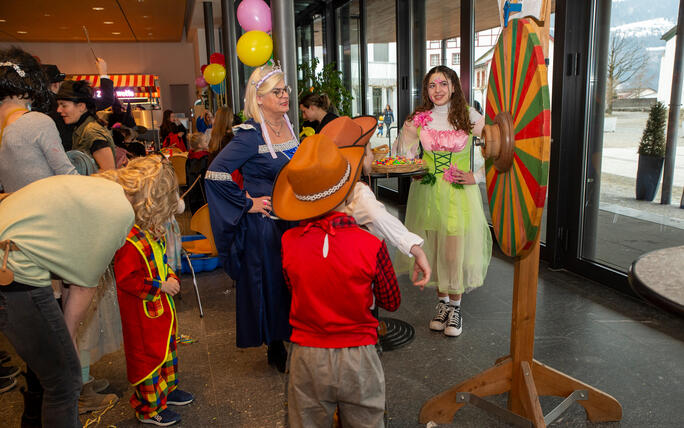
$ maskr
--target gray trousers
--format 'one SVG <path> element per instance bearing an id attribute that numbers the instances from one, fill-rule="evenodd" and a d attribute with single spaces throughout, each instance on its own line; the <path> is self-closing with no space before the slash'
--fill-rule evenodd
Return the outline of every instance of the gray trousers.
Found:
<path id="1" fill-rule="evenodd" d="M 42 409 L 42 427 L 59 428 L 69 428 L 82 427 L 78 417 L 78 403 L 81 387 L 81 371 L 80 362 L 64 320 L 63 315 L 54 297 L 52 287 L 32 288 L 27 291 L 9 291 L 16 283 L 0 289 L 0 329 L 12 344 L 19 355 L 36 374 L 44 390 Z"/>
<path id="2" fill-rule="evenodd" d="M 335 408 L 339 405 L 341 425 L 345 427 L 362 428 L 384 428 L 385 394 L 385 384 L 384 373 L 374 345 L 348 348 L 322 348 L 304 347 L 293 343 L 290 349 L 288 391 L 288 411 L 290 428 L 331 427 Z"/>

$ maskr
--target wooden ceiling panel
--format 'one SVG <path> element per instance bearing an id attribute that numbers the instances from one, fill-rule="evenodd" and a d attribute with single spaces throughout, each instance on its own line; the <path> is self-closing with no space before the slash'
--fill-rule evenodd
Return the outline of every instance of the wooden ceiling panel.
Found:
<path id="1" fill-rule="evenodd" d="M 461 0 L 448 1 L 440 0 L 426 0 L 426 40 L 439 40 L 460 37 L 460 18 Z M 381 43 L 396 42 L 396 16 L 394 3 L 388 4 L 387 0 L 366 0 L 367 24 L 367 43 Z M 498 4 L 497 0 L 475 0 L 475 31 L 477 32 L 499 26 Z M 551 0 L 552 10 L 555 10 L 555 0 Z"/>
<path id="2" fill-rule="evenodd" d="M 0 41 L 43 42 L 85 42 L 84 25 L 87 29 L 92 42 L 167 42 L 182 40 L 186 0 L 90 0 L 86 2 L 77 0 L 0 0 Z"/>

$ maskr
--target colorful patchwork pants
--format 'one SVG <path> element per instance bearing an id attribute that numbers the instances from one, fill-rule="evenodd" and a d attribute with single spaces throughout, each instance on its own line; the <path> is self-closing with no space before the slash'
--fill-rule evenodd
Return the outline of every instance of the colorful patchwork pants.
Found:
<path id="1" fill-rule="evenodd" d="M 162 411 L 166 409 L 166 403 L 168 394 L 177 388 L 178 382 L 177 375 L 177 367 L 178 363 L 176 349 L 176 333 L 175 327 L 170 339 L 169 350 L 166 359 L 159 369 L 135 387 L 134 393 L 131 397 L 130 402 L 135 411 L 136 416 L 139 420 L 152 418 Z"/>

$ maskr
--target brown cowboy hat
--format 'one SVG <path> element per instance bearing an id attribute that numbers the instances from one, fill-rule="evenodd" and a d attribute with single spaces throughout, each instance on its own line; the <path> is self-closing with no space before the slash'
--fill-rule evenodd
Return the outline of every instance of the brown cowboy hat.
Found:
<path id="1" fill-rule="evenodd" d="M 378 122 L 376 118 L 372 116 L 359 116 L 352 118 L 346 116 L 342 116 L 331 121 L 323 127 L 319 133 L 331 137 L 338 147 L 353 146 L 365 146 L 369 141 L 373 134 Z"/>
<path id="2" fill-rule="evenodd" d="M 345 200 L 357 180 L 365 150 L 365 146 L 350 146 L 338 148 L 333 139 L 323 134 L 316 134 L 303 140 L 292 159 L 281 169 L 275 181 L 272 197 L 273 212 L 281 219 L 293 221 L 318 217 L 332 210 Z M 340 136 L 340 141 L 344 140 L 345 136 Z"/>

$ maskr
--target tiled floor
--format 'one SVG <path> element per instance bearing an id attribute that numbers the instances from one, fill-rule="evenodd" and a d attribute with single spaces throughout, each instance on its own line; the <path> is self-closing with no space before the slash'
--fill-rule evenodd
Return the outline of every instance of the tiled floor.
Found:
<path id="1" fill-rule="evenodd" d="M 618 399 L 624 409 L 621 423 L 589 424 L 581 406 L 575 404 L 552 426 L 645 427 L 684 427 L 684 321 L 606 287 L 565 272 L 553 272 L 541 264 L 536 323 L 535 359 L 603 390 Z M 235 345 L 235 309 L 233 284 L 220 270 L 198 275 L 206 317 L 199 317 L 191 281 L 184 277 L 182 297 L 178 302 L 180 332 L 198 340 L 193 344 L 179 346 L 180 379 L 183 388 L 195 393 L 197 401 L 179 410 L 185 427 L 286 427 L 286 377 L 267 365 L 265 348 L 237 349 Z M 464 331 L 459 338 L 449 338 L 426 329 L 436 301 L 432 290 L 421 291 L 410 286 L 406 275 L 400 278 L 403 301 L 400 309 L 394 314 L 380 313 L 412 323 L 415 328 L 415 338 L 408 346 L 382 354 L 387 386 L 387 400 L 391 427 L 419 427 L 418 416 L 422 403 L 433 395 L 470 377 L 491 366 L 497 358 L 507 354 L 509 347 L 513 267 L 508 259 L 493 257 L 485 285 L 463 297 Z M 98 427 L 139 427 L 127 402 L 132 390 L 126 381 L 123 351 L 105 357 L 92 367 L 93 375 L 111 380 L 110 390 L 123 399 L 103 416 Z M 6 427 L 18 427 L 23 399 L 16 388 L 0 396 L 0 419 Z M 452 424 L 439 426 L 496 427 L 507 425 L 476 408 L 467 407 L 457 413 Z M 546 413 L 560 400 L 556 398 L 543 398 L 542 406 Z M 0 349 L 9 349 L 5 337 L 0 335 Z M 490 398 L 497 403 L 505 406 L 504 395 Z"/>

